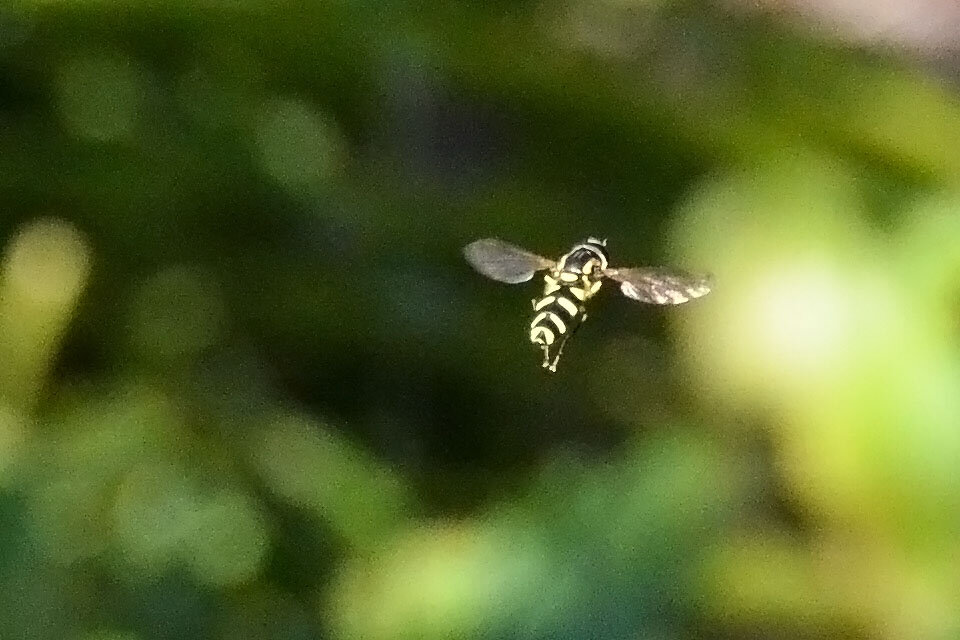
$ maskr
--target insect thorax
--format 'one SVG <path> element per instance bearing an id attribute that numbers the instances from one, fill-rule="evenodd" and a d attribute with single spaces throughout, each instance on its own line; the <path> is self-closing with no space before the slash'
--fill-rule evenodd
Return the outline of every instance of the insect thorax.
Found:
<path id="1" fill-rule="evenodd" d="M 602 283 L 602 274 L 607 265 L 607 258 L 605 250 L 601 247 L 590 244 L 579 244 L 559 259 L 555 266 L 546 274 L 544 296 L 551 295 L 555 291 L 563 289 L 581 304 L 597 293 Z"/>

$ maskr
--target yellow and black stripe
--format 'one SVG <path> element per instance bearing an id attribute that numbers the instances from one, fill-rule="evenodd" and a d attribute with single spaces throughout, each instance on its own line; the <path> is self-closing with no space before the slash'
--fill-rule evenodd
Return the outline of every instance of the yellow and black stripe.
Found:
<path id="1" fill-rule="evenodd" d="M 530 341 L 540 346 L 544 354 L 543 367 L 555 372 L 565 342 L 586 319 L 585 302 L 598 292 L 602 283 L 602 273 L 608 263 L 602 246 L 590 244 L 580 244 L 560 259 L 552 270 L 544 276 L 545 286 L 543 296 L 532 301 L 534 317 L 530 325 Z"/>
<path id="2" fill-rule="evenodd" d="M 585 310 L 587 301 L 597 294 L 605 278 L 616 282 L 625 297 L 648 304 L 680 304 L 706 295 L 712 289 L 710 276 L 698 276 L 679 270 L 647 267 L 610 268 L 605 240 L 589 237 L 559 258 L 556 262 L 496 238 L 483 238 L 464 246 L 464 256 L 475 269 L 489 278 L 509 284 L 528 282 L 538 272 L 546 272 L 544 291 L 541 298 L 532 300 L 534 316 L 529 326 L 529 340 L 543 351 L 543 368 L 555 371 L 565 343 L 587 318 Z"/>

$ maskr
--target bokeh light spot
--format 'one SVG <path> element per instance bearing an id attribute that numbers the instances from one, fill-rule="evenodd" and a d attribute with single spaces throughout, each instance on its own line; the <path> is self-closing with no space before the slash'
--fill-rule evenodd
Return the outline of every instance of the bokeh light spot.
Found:
<path id="1" fill-rule="evenodd" d="M 61 65 L 56 74 L 55 85 L 61 117 L 66 129 L 77 138 L 99 142 L 109 142 L 127 137 L 133 132 L 146 88 L 146 83 L 141 71 L 131 59 L 112 54 L 103 53 L 83 55 L 71 58 Z"/>
<path id="2" fill-rule="evenodd" d="M 876 240 L 858 217 L 860 205 L 853 195 L 853 180 L 842 167 L 815 157 L 772 157 L 761 167 L 710 180 L 695 193 L 681 215 L 674 240 L 683 261 L 715 272 L 715 290 L 704 302 L 675 315 L 684 332 L 680 342 L 687 351 L 687 361 L 701 377 L 701 386 L 727 401 L 757 405 L 806 403 L 845 376 L 884 333 L 877 327 L 886 316 L 871 317 L 870 311 L 882 310 L 890 292 L 873 284 L 885 276 L 876 263 Z"/>
<path id="3" fill-rule="evenodd" d="M 343 168 L 345 150 L 342 137 L 334 122 L 305 102 L 292 99 L 274 99 L 265 102 L 261 107 L 256 123 L 255 137 L 260 159 L 265 173 L 288 189 L 300 189 L 320 186 L 336 178 Z"/>
<path id="4" fill-rule="evenodd" d="M 827 265 L 791 265 L 779 271 L 769 269 L 754 285 L 749 296 L 753 303 L 745 309 L 753 323 L 744 325 L 743 344 L 754 344 L 757 355 L 762 355 L 771 369 L 782 368 L 802 377 L 820 374 L 833 367 L 849 345 L 854 328 L 853 292 L 840 274 L 830 270 Z"/>
<path id="5" fill-rule="evenodd" d="M 348 565 L 335 584 L 332 600 L 334 622 L 343 637 L 382 640 L 393 638 L 433 638 L 470 637 L 483 625 L 489 625 L 516 612 L 521 603 L 528 602 L 541 575 L 542 548 L 537 545 L 519 547 L 512 531 L 473 523 L 425 526 L 398 537 L 391 547 L 372 560 L 360 558 Z"/>
<path id="6" fill-rule="evenodd" d="M 207 499 L 201 506 L 196 516 L 193 529 L 188 542 L 188 558 L 198 579 L 213 586 L 221 587 L 238 585 L 254 578 L 265 560 L 268 549 L 268 537 L 262 517 L 250 500 L 241 493 L 221 492 Z"/>
<path id="7" fill-rule="evenodd" d="M 88 277 L 90 268 L 90 251 L 83 237 L 72 225 L 56 219 L 42 219 L 26 225 L 13 239 L 5 252 L 0 282 L 0 397 L 17 410 L 24 408 L 34 401 Z"/>
<path id="8" fill-rule="evenodd" d="M 43 219 L 27 225 L 15 238 L 7 250 L 4 262 L 4 301 L 14 297 L 37 303 L 60 307 L 65 306 L 73 302 L 85 282 L 90 266 L 90 252 L 84 238 L 72 224 L 56 219 Z"/>
<path id="9" fill-rule="evenodd" d="M 770 532 L 730 540 L 723 547 L 710 551 L 704 564 L 705 605 L 714 619 L 734 630 L 744 624 L 761 626 L 776 625 L 778 628 L 811 631 L 810 625 L 814 625 L 828 614 L 829 600 L 821 595 L 816 572 L 807 561 L 804 549 L 794 541 Z"/>
<path id="10" fill-rule="evenodd" d="M 280 416 L 264 427 L 262 437 L 255 441 L 251 452 L 260 473 L 271 489 L 286 500 L 307 509 L 327 523 L 352 545 L 363 548 L 377 543 L 405 520 L 409 497 L 404 486 L 394 472 L 380 464 L 328 427 L 298 416 Z"/>

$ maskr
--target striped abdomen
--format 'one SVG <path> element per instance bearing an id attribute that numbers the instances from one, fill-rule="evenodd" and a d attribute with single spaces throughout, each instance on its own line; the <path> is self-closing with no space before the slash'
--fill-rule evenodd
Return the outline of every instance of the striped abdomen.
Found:
<path id="1" fill-rule="evenodd" d="M 530 342 L 540 346 L 543 352 L 543 367 L 555 372 L 565 342 L 586 318 L 584 303 L 599 290 L 602 280 L 592 278 L 589 272 L 556 270 L 545 275 L 545 285 L 543 297 L 533 301 L 534 317 L 530 326 Z"/>
<path id="2" fill-rule="evenodd" d="M 550 346 L 573 333 L 582 320 L 583 310 L 576 298 L 568 292 L 569 288 L 565 287 L 534 302 L 534 318 L 530 326 L 530 338 L 532 342 L 546 346 Z"/>

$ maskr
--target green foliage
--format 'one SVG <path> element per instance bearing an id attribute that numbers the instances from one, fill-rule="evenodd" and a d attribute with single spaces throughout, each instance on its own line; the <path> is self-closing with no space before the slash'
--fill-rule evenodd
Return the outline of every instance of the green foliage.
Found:
<path id="1" fill-rule="evenodd" d="M 893 55 L 840 47 L 782 25 L 687 2 L 428 3 L 15 0 L 0 14 L 0 638 L 103 640 L 307 638 L 855 638 L 944 640 L 960 634 L 960 474 L 960 286 L 960 102 L 951 87 Z M 644 308 L 604 291 L 553 377 L 543 375 L 522 330 L 536 286 L 507 288 L 470 273 L 458 251 L 470 239 L 496 235 L 551 256 L 588 234 L 604 236 L 618 265 L 663 263 L 715 273 L 716 290 L 702 301 L 671 309 Z"/>

